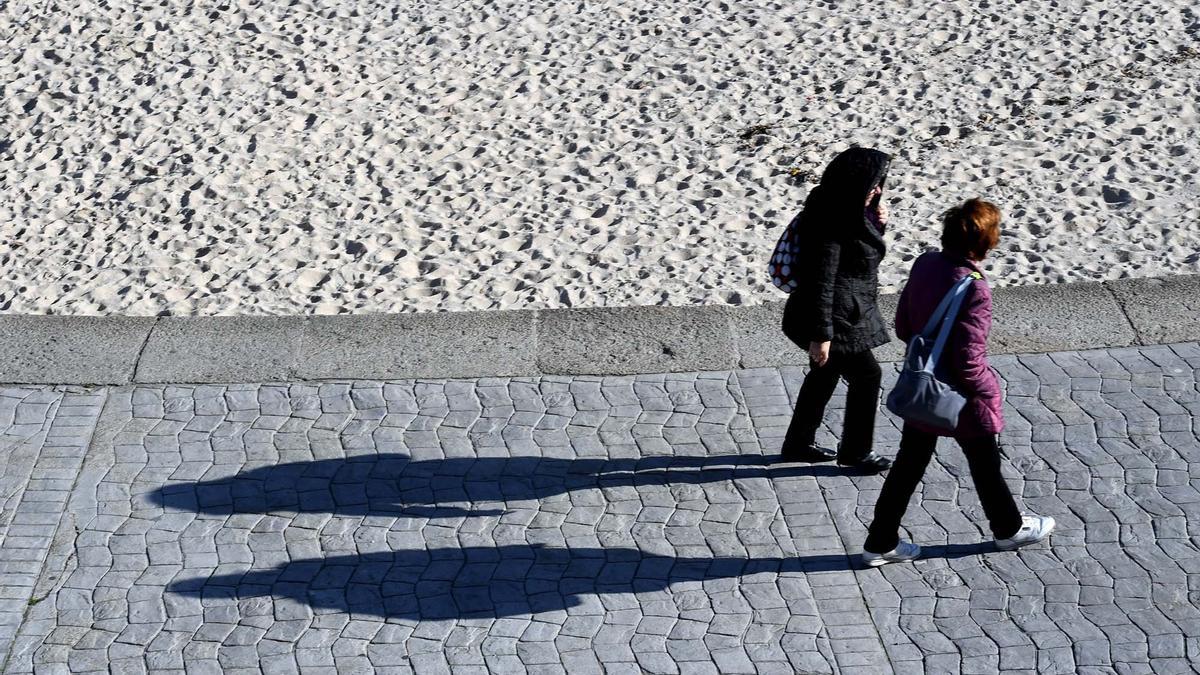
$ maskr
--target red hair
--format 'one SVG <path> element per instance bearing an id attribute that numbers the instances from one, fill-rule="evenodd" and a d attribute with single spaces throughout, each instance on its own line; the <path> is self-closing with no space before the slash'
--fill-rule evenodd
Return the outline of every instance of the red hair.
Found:
<path id="1" fill-rule="evenodd" d="M 962 255 L 975 260 L 982 260 L 999 242 L 1000 232 L 1001 212 L 996 205 L 978 198 L 972 198 L 960 205 L 947 210 L 943 216 L 943 231 L 940 242 L 945 250 Z"/>

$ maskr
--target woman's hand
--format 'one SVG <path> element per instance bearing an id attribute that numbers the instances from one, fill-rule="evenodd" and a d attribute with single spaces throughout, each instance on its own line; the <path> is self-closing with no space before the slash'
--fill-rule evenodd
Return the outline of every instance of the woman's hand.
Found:
<path id="1" fill-rule="evenodd" d="M 865 208 L 880 226 L 886 226 L 888 219 L 889 213 L 886 205 L 881 198 L 883 191 L 881 186 L 876 186 L 867 194 Z"/>
<path id="2" fill-rule="evenodd" d="M 889 214 L 886 204 L 882 201 L 880 201 L 876 210 L 876 219 L 881 226 L 886 226 L 888 222 Z"/>
<path id="3" fill-rule="evenodd" d="M 817 367 L 822 367 L 828 362 L 829 358 L 831 342 L 827 341 L 823 342 L 817 342 L 815 341 L 810 343 L 809 350 L 810 361 Z"/>

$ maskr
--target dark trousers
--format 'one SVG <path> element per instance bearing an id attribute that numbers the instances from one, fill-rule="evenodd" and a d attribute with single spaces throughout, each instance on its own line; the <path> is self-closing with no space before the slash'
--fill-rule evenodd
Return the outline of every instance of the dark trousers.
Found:
<path id="1" fill-rule="evenodd" d="M 842 441 L 838 449 L 839 461 L 852 462 L 869 454 L 872 450 L 875 419 L 878 406 L 881 378 L 880 366 L 870 349 L 861 352 L 832 354 L 824 366 L 812 368 L 804 379 L 785 439 L 785 447 L 802 448 L 814 442 L 816 432 L 822 422 L 826 407 L 840 378 L 845 378 L 848 387 Z"/>
<path id="2" fill-rule="evenodd" d="M 899 526 L 913 494 L 926 469 L 936 447 L 937 436 L 913 428 L 906 424 L 903 429 L 898 453 L 887 475 L 875 508 L 874 516 L 863 550 L 874 553 L 885 553 L 897 547 Z M 970 472 L 980 501 L 994 536 L 999 539 L 1014 536 L 1022 525 L 1022 518 L 1001 472 L 1000 463 L 1000 450 L 995 435 L 957 440 L 968 460 Z"/>

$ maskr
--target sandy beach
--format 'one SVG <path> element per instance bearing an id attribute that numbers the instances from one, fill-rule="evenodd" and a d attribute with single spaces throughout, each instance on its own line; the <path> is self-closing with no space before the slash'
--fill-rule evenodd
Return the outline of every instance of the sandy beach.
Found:
<path id="1" fill-rule="evenodd" d="M 912 258 L 937 242 L 939 212 L 960 198 L 982 194 L 1005 209 L 1004 238 L 988 266 L 994 286 L 1200 273 L 1200 13 L 1193 2 L 956 1 L 924 9 L 896 0 L 869 3 L 663 2 L 318 2 L 138 3 L 81 1 L 55 10 L 12 2 L 0 8 L 0 240 L 0 312 L 24 314 L 204 315 L 377 313 L 638 305 L 755 304 L 783 298 L 765 274 L 772 245 L 830 158 L 853 143 L 891 152 L 889 253 L 881 272 L 885 291 L 898 290 Z"/>

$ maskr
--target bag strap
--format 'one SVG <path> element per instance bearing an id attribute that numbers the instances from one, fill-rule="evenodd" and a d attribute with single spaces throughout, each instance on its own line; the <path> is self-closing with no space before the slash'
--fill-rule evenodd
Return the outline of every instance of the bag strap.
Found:
<path id="1" fill-rule="evenodd" d="M 929 358 L 929 368 L 932 369 L 938 361 L 948 339 L 953 324 L 959 312 L 968 290 L 975 280 L 983 278 L 978 272 L 973 272 L 959 280 L 947 295 L 943 302 L 949 301 L 949 305 L 942 320 L 937 337 Z"/>
<path id="2" fill-rule="evenodd" d="M 947 291 L 937 307 L 930 316 L 920 334 L 927 339 L 932 337 L 938 325 L 942 321 L 952 302 L 955 295 L 965 280 L 969 279 L 972 275 L 959 280 L 959 281 Z"/>

